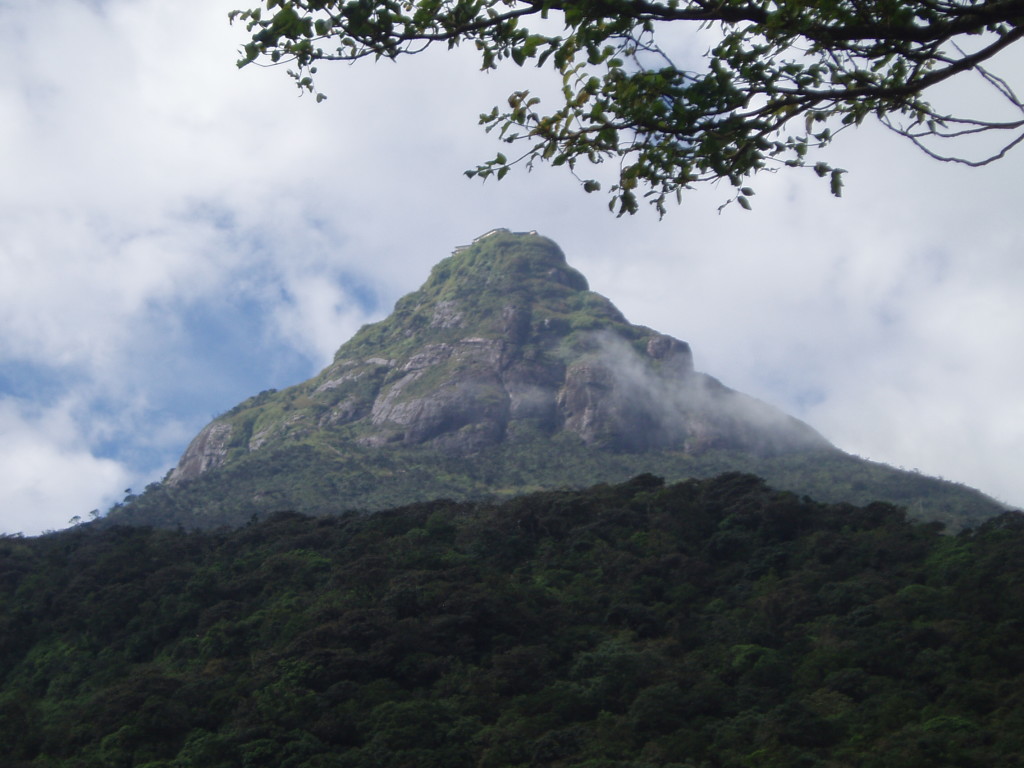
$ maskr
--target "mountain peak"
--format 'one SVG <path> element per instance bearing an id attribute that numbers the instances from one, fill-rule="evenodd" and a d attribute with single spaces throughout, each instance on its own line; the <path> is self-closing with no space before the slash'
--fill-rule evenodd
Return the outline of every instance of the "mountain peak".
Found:
<path id="1" fill-rule="evenodd" d="M 535 233 L 487 232 L 439 263 L 421 288 L 399 300 L 389 318 L 364 327 L 338 350 L 333 363 L 315 378 L 279 393 L 266 393 L 241 404 L 203 429 L 183 457 L 171 480 L 177 483 L 260 450 L 300 442 L 324 443 L 341 452 L 355 447 L 377 449 L 420 446 L 462 457 L 489 447 L 563 436 L 597 449 L 636 451 L 670 449 L 689 454 L 724 448 L 763 454 L 831 446 L 811 428 L 694 370 L 689 344 L 627 321 L 609 300 L 591 290 L 554 242 Z"/>
<path id="2" fill-rule="evenodd" d="M 451 256 L 435 266 L 424 288 L 438 287 L 450 281 L 471 281 L 475 283 L 482 281 L 491 289 L 521 285 L 523 281 L 535 280 L 550 281 L 575 291 L 588 291 L 589 286 L 585 277 L 568 265 L 565 255 L 556 243 L 534 231 L 514 233 L 499 227 L 474 239 L 471 244 L 456 247 Z"/>
<path id="3" fill-rule="evenodd" d="M 400 299 L 389 317 L 360 329 L 318 376 L 282 391 L 268 390 L 243 402 L 208 424 L 194 439 L 167 480 L 110 513 L 109 522 L 189 528 L 242 525 L 258 514 L 287 509 L 313 514 L 379 510 L 440 498 L 462 499 L 511 495 L 544 488 L 582 487 L 653 472 L 675 480 L 739 470 L 763 475 L 778 487 L 828 500 L 863 504 L 878 498 L 909 506 L 915 515 L 959 524 L 1000 512 L 1001 506 L 970 489 L 875 464 L 838 451 L 810 427 L 695 370 L 688 343 L 628 322 L 608 299 L 592 291 L 555 243 L 533 232 L 514 233 L 501 229 L 486 233 L 440 262 L 420 289 Z"/>
<path id="4" fill-rule="evenodd" d="M 423 287 L 399 299 L 387 320 L 364 327 L 336 353 L 336 362 L 363 354 L 399 360 L 414 350 L 439 343 L 460 344 L 473 339 L 506 342 L 509 350 L 519 347 L 537 330 L 553 333 L 586 327 L 598 328 L 614 324 L 624 330 L 630 325 L 609 300 L 590 291 L 586 278 L 569 264 L 557 243 L 534 232 L 513 233 L 506 229 L 494 229 L 476 238 L 471 244 L 456 247 L 451 255 L 435 265 Z M 542 323 L 538 329 L 530 325 L 535 322 Z"/>

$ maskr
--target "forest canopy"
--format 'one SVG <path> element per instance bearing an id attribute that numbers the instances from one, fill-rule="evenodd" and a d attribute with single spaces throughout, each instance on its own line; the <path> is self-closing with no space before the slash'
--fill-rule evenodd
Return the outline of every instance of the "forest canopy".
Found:
<path id="1" fill-rule="evenodd" d="M 253 768 L 378 768 L 385 765 L 424 768 L 785 768 L 946 766 L 953 768 L 1018 765 L 1024 746 L 1024 515 L 1008 512 L 952 537 L 935 524 L 913 524 L 893 505 L 828 505 L 773 490 L 756 477 L 735 473 L 668 486 L 649 474 L 615 486 L 527 495 L 498 504 L 423 503 L 374 514 L 311 518 L 280 512 L 236 530 L 193 532 L 88 524 L 37 539 L 0 538 L 0 732 L 5 768 Z"/>
<path id="2" fill-rule="evenodd" d="M 820 152 L 838 133 L 873 117 L 935 159 L 978 166 L 998 160 L 1024 139 L 1024 107 L 1010 81 L 991 67 L 994 59 L 1021 39 L 1024 0 L 815 0 L 629 0 L 415 0 L 266 0 L 265 6 L 231 12 L 230 19 L 244 23 L 251 37 L 238 64 L 285 64 L 299 88 L 325 98 L 314 82 L 320 62 L 392 59 L 421 52 L 434 44 L 475 46 L 484 71 L 509 63 L 553 69 L 563 83 L 559 97 L 549 104 L 527 89 L 512 92 L 505 103 L 479 116 L 482 125 L 512 147 L 465 173 L 482 178 L 502 178 L 515 164 L 531 168 L 537 161 L 568 168 L 588 193 L 603 187 L 582 168 L 611 163 L 610 208 L 619 214 L 635 213 L 644 199 L 664 215 L 667 201 L 700 184 L 728 181 L 740 206 L 750 207 L 750 178 L 761 171 L 803 167 L 826 179 L 834 196 L 840 195 L 845 171 L 820 158 Z M 982 88 L 994 98 L 986 115 L 934 107 L 928 96 L 940 85 L 969 78 L 973 95 Z M 678 32 L 699 30 L 705 50 L 687 50 Z M 982 136 L 988 138 L 978 156 L 966 155 L 966 144 Z"/>

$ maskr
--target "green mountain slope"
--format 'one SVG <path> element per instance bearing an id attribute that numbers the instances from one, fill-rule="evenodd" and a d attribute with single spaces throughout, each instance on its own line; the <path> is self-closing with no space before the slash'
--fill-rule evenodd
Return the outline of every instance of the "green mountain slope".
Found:
<path id="1" fill-rule="evenodd" d="M 286 513 L 234 531 L 192 532 L 88 525 L 36 539 L 0 538 L 0 733 L 4 765 L 13 768 L 138 766 L 148 768 L 377 768 L 382 765 L 427 768 L 647 768 L 1011 766 L 1024 754 L 1024 516 L 1010 512 L 958 536 L 943 536 L 936 525 L 912 523 L 890 505 L 825 505 L 773 490 L 746 474 L 665 486 L 651 476 L 580 492 L 541 492 L 497 505 L 435 502 L 369 515 L 311 519 Z"/>
<path id="2" fill-rule="evenodd" d="M 347 510 L 373 510 L 440 497 L 457 499 L 501 497 L 543 488 L 583 487 L 596 482 L 618 482 L 640 472 L 653 472 L 673 480 L 736 470 L 758 473 L 776 485 L 822 499 L 860 503 L 881 499 L 907 505 L 913 514 L 959 526 L 1001 512 L 998 504 L 972 490 L 858 460 L 836 449 L 810 427 L 695 370 L 688 344 L 626 320 L 607 298 L 592 292 L 555 243 L 538 235 L 495 230 L 437 264 L 423 288 L 401 299 L 388 319 L 363 328 L 338 350 L 333 363 L 313 379 L 284 390 L 265 392 L 238 405 L 201 430 L 167 480 L 111 514 L 113 522 L 194 527 L 243 524 L 256 515 L 283 509 L 330 515 Z"/>

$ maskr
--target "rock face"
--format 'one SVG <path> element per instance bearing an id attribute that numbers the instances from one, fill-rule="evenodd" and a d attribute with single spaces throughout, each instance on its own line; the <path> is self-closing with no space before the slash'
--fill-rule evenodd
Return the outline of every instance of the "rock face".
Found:
<path id="1" fill-rule="evenodd" d="M 569 265 L 556 243 L 535 234 L 496 230 L 459 249 L 435 267 L 423 288 L 399 300 L 391 317 L 363 328 L 337 351 L 334 362 L 312 380 L 280 392 L 267 392 L 244 402 L 203 429 L 188 448 L 168 482 L 179 483 L 268 447 L 313 440 L 344 451 L 346 446 L 376 448 L 419 446 L 464 456 L 491 446 L 565 433 L 594 448 L 617 451 L 738 449 L 763 454 L 828 447 L 828 443 L 808 426 L 695 371 L 690 347 L 684 342 L 628 322 L 607 299 L 589 290 L 586 279 Z"/>

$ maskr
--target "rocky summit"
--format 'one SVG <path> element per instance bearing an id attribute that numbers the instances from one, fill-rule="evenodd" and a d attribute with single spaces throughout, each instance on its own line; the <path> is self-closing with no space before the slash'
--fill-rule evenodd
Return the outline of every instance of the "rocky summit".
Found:
<path id="1" fill-rule="evenodd" d="M 892 470 L 845 455 L 807 425 L 696 370 L 688 343 L 628 322 L 609 300 L 593 291 L 555 243 L 533 232 L 515 233 L 498 228 L 479 237 L 436 265 L 423 287 L 399 300 L 388 319 L 364 327 L 338 350 L 333 362 L 315 378 L 284 390 L 263 392 L 218 417 L 198 434 L 164 483 L 111 514 L 113 520 L 193 527 L 238 524 L 261 512 L 285 509 L 319 513 L 377 509 L 444 496 L 466 498 L 620 480 L 640 471 L 678 478 L 736 469 L 759 472 L 780 485 L 830 500 L 869 501 L 876 497 L 911 505 L 922 516 L 942 517 L 963 501 L 927 501 L 957 486 L 909 490 L 906 482 L 894 483 Z M 999 511 L 997 504 L 963 488 L 982 515 Z"/>
<path id="2" fill-rule="evenodd" d="M 555 242 L 535 234 L 495 230 L 464 246 L 435 267 L 424 287 L 400 300 L 390 318 L 362 329 L 338 351 L 333 363 L 314 379 L 275 397 L 257 397 L 207 426 L 185 453 L 169 481 L 182 482 L 249 452 L 322 434 L 339 447 L 348 442 L 367 447 L 422 446 L 449 453 L 466 454 L 523 436 L 570 434 L 586 445 L 615 450 L 676 449 L 690 453 L 729 447 L 761 454 L 828 445 L 813 429 L 694 370 L 691 348 L 684 342 L 628 322 L 609 300 L 589 290 L 586 279 L 570 265 Z"/>

